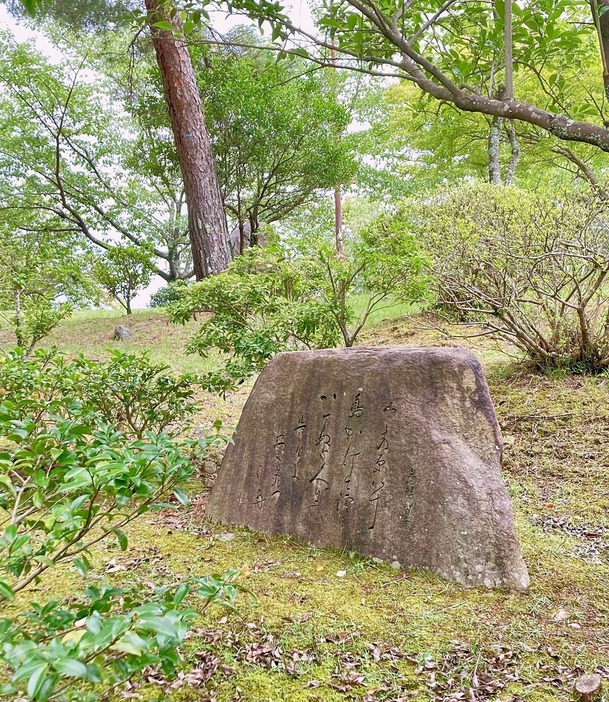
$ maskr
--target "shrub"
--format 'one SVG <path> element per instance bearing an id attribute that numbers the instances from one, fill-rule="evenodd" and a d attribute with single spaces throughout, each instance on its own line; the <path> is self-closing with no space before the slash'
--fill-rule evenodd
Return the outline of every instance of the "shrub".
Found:
<path id="1" fill-rule="evenodd" d="M 106 251 L 97 258 L 94 267 L 94 274 L 102 288 L 125 309 L 127 316 L 132 314 L 131 303 L 137 294 L 148 285 L 155 271 L 152 261 L 154 254 L 151 247 L 129 246 L 117 246 Z"/>
<path id="2" fill-rule="evenodd" d="M 413 238 L 402 223 L 383 218 L 373 224 L 350 249 L 347 257 L 338 257 L 331 247 L 319 243 L 307 256 L 279 246 L 250 249 L 233 262 L 226 272 L 190 286 L 169 311 L 174 321 L 186 321 L 202 311 L 211 311 L 211 316 L 189 343 L 188 350 L 205 355 L 214 347 L 229 356 L 219 371 L 207 374 L 203 380 L 210 390 L 223 392 L 261 370 L 272 356 L 281 351 L 353 345 L 371 313 L 390 298 L 413 301 L 425 295 L 426 282 L 422 272 L 424 260 Z M 354 302 L 363 296 L 365 300 L 363 310 L 357 314 Z"/>
<path id="3" fill-rule="evenodd" d="M 192 453 L 203 454 L 210 444 L 226 440 L 217 433 L 194 442 L 179 441 L 166 433 L 142 428 L 142 423 L 152 427 L 149 414 L 157 404 L 186 401 L 182 390 L 146 360 L 120 354 L 110 362 L 68 361 L 55 354 L 38 352 L 30 362 L 13 353 L 0 362 L 0 385 L 4 392 L 0 404 L 0 599 L 18 599 L 51 568 L 65 562 L 85 577 L 92 566 L 91 547 L 105 539 L 113 539 L 122 551 L 129 547 L 125 527 L 142 514 L 188 502 L 183 486 L 193 472 Z M 1 658 L 14 670 L 11 682 L 1 692 L 5 694 L 25 693 L 32 700 L 94 700 L 151 665 L 170 676 L 179 662 L 177 649 L 197 612 L 182 604 L 191 593 L 199 593 L 204 607 L 215 601 L 230 606 L 236 593 L 235 572 L 224 576 L 196 579 L 159 589 L 149 598 L 139 591 L 89 586 L 82 596 L 59 602 L 20 604 L 12 618 L 0 619 Z M 110 405 L 95 411 L 102 389 L 121 386 L 121 394 L 114 417 Z M 171 413 L 181 411 L 171 406 L 161 411 L 160 425 L 171 420 Z M 146 400 L 145 391 L 152 382 L 153 394 Z M 125 372 L 125 368 L 132 368 L 131 383 Z M 172 495 L 177 503 L 167 503 Z"/>
<path id="4" fill-rule="evenodd" d="M 609 243 L 606 205 L 577 193 L 551 197 L 510 187 L 477 184 L 457 189 L 420 206 L 403 209 L 399 219 L 410 222 L 413 231 L 425 241 L 430 255 L 439 301 L 466 319 L 474 319 L 484 327 L 483 333 L 494 334 L 518 347 L 540 368 L 562 367 L 597 371 L 609 366 L 609 316 L 607 311 L 609 262 Z"/>
<path id="5" fill-rule="evenodd" d="M 181 294 L 186 286 L 190 284 L 188 280 L 177 280 L 161 288 L 154 292 L 151 296 L 149 304 L 149 308 L 165 307 L 178 301 Z"/>
<path id="6" fill-rule="evenodd" d="M 167 374 L 168 366 L 152 363 L 146 354 L 139 355 L 114 351 L 109 361 L 93 361 L 81 356 L 74 359 L 68 359 L 54 350 L 37 350 L 29 363 L 22 363 L 17 351 L 10 353 L 0 363 L 0 400 L 10 398 L 16 403 L 13 411 L 41 417 L 48 412 L 68 418 L 75 412 L 81 417 L 99 418 L 109 424 L 114 424 L 124 433 L 140 438 L 148 431 L 157 433 L 164 431 L 172 435 L 182 431 L 188 419 L 198 409 L 192 398 L 199 378 L 191 374 L 175 376 Z"/>

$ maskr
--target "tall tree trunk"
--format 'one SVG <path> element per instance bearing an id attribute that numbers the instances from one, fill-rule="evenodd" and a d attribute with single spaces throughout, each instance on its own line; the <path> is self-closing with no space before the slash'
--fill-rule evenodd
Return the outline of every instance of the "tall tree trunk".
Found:
<path id="1" fill-rule="evenodd" d="M 17 342 L 17 346 L 22 349 L 24 353 L 26 353 L 25 344 L 25 336 L 23 330 L 23 318 L 21 302 L 21 289 L 14 289 L 15 315 L 15 320 L 14 331 Z"/>
<path id="2" fill-rule="evenodd" d="M 335 246 L 338 257 L 344 257 L 344 251 L 342 231 L 342 193 L 341 184 L 337 183 L 334 190 L 335 220 Z M 336 50 L 335 41 L 332 39 L 331 50 L 331 61 L 336 71 Z"/>
<path id="3" fill-rule="evenodd" d="M 208 131 L 206 126 L 192 62 L 185 42 L 177 38 L 182 30 L 180 19 L 175 13 L 169 13 L 167 3 L 162 0 L 145 0 L 154 48 L 161 74 L 175 142 L 183 178 L 188 214 L 189 230 L 196 280 L 224 271 L 230 261 L 227 224 Z M 170 22 L 174 28 L 174 32 L 154 26 L 159 22 Z"/>
<path id="4" fill-rule="evenodd" d="M 512 185 L 514 180 L 517 165 L 518 165 L 520 154 L 520 144 L 512 120 L 508 120 L 505 124 L 505 128 L 511 148 L 511 154 L 506 173 L 505 180 L 505 185 Z"/>
<path id="5" fill-rule="evenodd" d="M 505 71 L 505 100 L 514 100 L 514 90 L 513 75 L 514 71 L 513 64 L 513 43 L 512 20 L 512 0 L 505 0 L 504 7 L 505 7 L 504 26 L 504 49 Z"/>

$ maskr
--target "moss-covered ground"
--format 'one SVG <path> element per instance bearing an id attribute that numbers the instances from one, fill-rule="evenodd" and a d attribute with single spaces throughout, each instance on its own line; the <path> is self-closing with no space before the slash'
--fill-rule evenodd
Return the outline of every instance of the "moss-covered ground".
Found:
<path id="1" fill-rule="evenodd" d="M 179 582 L 189 574 L 202 575 L 238 568 L 253 596 L 241 594 L 236 612 L 209 608 L 197 623 L 182 653 L 187 664 L 184 677 L 173 683 L 155 678 L 126 692 L 143 700 L 294 701 L 382 700 L 544 702 L 573 699 L 573 681 L 580 673 L 596 671 L 606 678 L 603 701 L 609 699 L 609 378 L 562 375 L 546 377 L 527 372 L 508 354 L 486 339 L 458 342 L 472 347 L 484 364 L 505 440 L 505 477 L 513 501 L 517 530 L 531 577 L 531 588 L 524 594 L 461 588 L 425 573 L 401 572 L 347 552 L 319 550 L 287 538 L 270 538 L 241 529 L 228 532 L 205 521 L 205 493 L 213 476 L 203 476 L 190 487 L 196 496 L 188 513 L 161 512 L 143 517 L 129 528 L 130 548 L 123 554 L 110 544 L 99 547 L 90 580 L 97 582 L 136 583 L 142 588 Z M 368 329 L 362 342 L 371 345 L 445 343 L 443 335 L 422 320 L 395 318 Z M 219 416 L 234 426 L 248 392 L 247 388 L 221 402 L 211 397 L 202 398 L 201 427 Z M 57 570 L 38 587 L 37 599 L 72 591 L 78 584 L 78 575 Z M 146 313 L 146 338 L 136 336 L 131 348 L 156 346 L 154 324 L 165 334 L 163 318 Z M 84 353 L 96 346 L 92 335 L 106 333 L 117 322 L 94 320 L 80 333 Z M 158 351 L 157 356 L 180 368 L 181 350 Z M 78 325 L 69 328 L 70 352 L 77 350 Z M 180 333 L 166 348 L 182 344 L 186 331 Z M 197 362 L 189 356 L 186 367 Z"/>

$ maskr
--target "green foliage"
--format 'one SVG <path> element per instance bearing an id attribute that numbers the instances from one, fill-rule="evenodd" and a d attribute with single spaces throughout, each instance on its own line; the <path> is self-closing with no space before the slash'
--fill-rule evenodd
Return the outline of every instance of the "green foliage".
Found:
<path id="1" fill-rule="evenodd" d="M 78 556 L 77 568 L 85 573 L 89 566 L 88 548 L 107 535 L 114 535 L 124 550 L 127 541 L 121 529 L 138 515 L 150 510 L 160 499 L 174 491 L 179 500 L 184 500 L 180 486 L 193 471 L 186 449 L 165 433 L 144 432 L 142 427 L 151 424 L 150 412 L 159 401 L 170 403 L 174 396 L 183 407 L 185 391 L 170 380 L 163 382 L 145 360 L 139 367 L 137 359 L 123 355 L 95 369 L 95 362 L 82 359 L 70 363 L 39 352 L 33 361 L 25 362 L 17 355 L 8 355 L 0 365 L 4 397 L 0 407 L 0 433 L 5 439 L 6 446 L 1 455 L 0 505 L 5 509 L 2 569 L 12 577 L 5 585 L 16 593 L 58 562 Z M 103 406 L 96 405 L 104 388 L 114 388 L 118 401 L 115 409 L 110 401 Z M 181 410 L 168 404 L 158 423 L 162 425 L 170 414 Z M 121 431 L 115 418 L 128 425 L 130 431 Z M 145 391 L 154 385 L 157 393 L 149 398 Z M 126 373 L 129 367 L 134 371 L 130 379 Z M 90 374 L 90 383 L 82 382 Z M 165 398 L 165 388 L 172 394 Z"/>
<path id="2" fill-rule="evenodd" d="M 125 527 L 141 514 L 189 502 L 183 486 L 194 470 L 191 455 L 204 456 L 209 445 L 226 439 L 216 433 L 195 442 L 179 442 L 160 429 L 191 408 L 192 391 L 184 376 L 177 381 L 162 374 L 164 368 L 153 366 L 146 359 L 117 353 L 110 362 L 98 363 L 81 358 L 69 362 L 53 353 L 37 352 L 31 362 L 11 353 L 0 362 L 0 598 L 11 601 L 59 563 L 68 563 L 84 577 L 93 566 L 91 548 L 103 539 L 113 539 L 123 552 L 129 547 Z M 180 584 L 178 588 L 160 589 L 145 603 L 140 592 L 88 587 L 83 598 L 71 598 L 69 602 L 33 603 L 15 619 L 0 619 L 1 656 L 15 672 L 4 693 L 21 691 L 33 700 L 92 700 L 150 666 L 159 667 L 165 676 L 173 674 L 180 660 L 176 650 L 196 612 L 180 605 L 191 590 L 203 598 L 203 607 L 215 601 L 232 608 L 237 589 L 234 573 Z"/>
<path id="3" fill-rule="evenodd" d="M 109 361 L 94 361 L 81 356 L 70 360 L 53 351 L 36 351 L 30 363 L 18 363 L 18 355 L 11 353 L 0 361 L 0 400 L 7 399 L 15 403 L 15 410 L 22 421 L 27 415 L 41 416 L 48 412 L 71 419 L 73 409 L 88 422 L 98 419 L 128 435 L 141 439 L 146 432 L 176 434 L 183 430 L 188 419 L 198 409 L 193 399 L 198 378 L 190 374 L 175 376 L 167 373 L 168 366 L 152 363 L 146 355 L 138 355 L 114 351 Z"/>
<path id="4" fill-rule="evenodd" d="M 158 587 L 146 598 L 142 597 L 141 588 L 86 587 L 84 596 L 75 597 L 66 602 L 33 603 L 17 620 L 0 619 L 1 656 L 14 672 L 10 682 L 0 689 L 1 693 L 14 695 L 20 692 L 36 702 L 94 702 L 145 671 L 172 678 L 183 664 L 177 649 L 183 641 L 193 620 L 211 604 L 233 609 L 238 592 L 245 589 L 236 580 L 238 571 L 229 571 L 223 575 L 194 578 L 175 587 Z M 198 595 L 197 609 L 186 601 Z"/>
<path id="5" fill-rule="evenodd" d="M 3 209 L 47 216 L 34 218 L 34 229 L 78 233 L 80 237 L 103 249 L 114 248 L 118 242 L 141 249 L 148 257 L 153 247 L 155 256 L 166 261 L 169 272 L 162 266 L 155 266 L 155 271 L 168 281 L 181 276 L 187 264 L 188 234 L 185 222 L 181 179 L 178 170 L 151 166 L 149 132 L 129 112 L 125 92 L 115 84 L 116 74 L 127 67 L 116 58 L 127 53 L 125 44 L 131 40 L 115 38 L 111 62 L 92 38 L 64 37 L 64 30 L 55 32 L 63 60 L 52 63 L 28 44 L 18 44 L 8 34 L 0 34 L 0 82 L 2 89 L 0 100 L 0 166 Z M 85 79 L 83 72 L 84 64 L 95 68 Z"/>
<path id="6" fill-rule="evenodd" d="M 1 210 L 0 215 L 0 316 L 13 332 L 18 345 L 26 355 L 65 318 L 71 314 L 73 303 L 85 303 L 96 298 L 96 292 L 88 273 L 89 263 L 86 251 L 79 247 L 72 236 L 55 232 L 45 216 L 35 216 L 19 211 Z M 39 226 L 41 231 L 34 230 Z"/>
<path id="7" fill-rule="evenodd" d="M 204 381 L 210 390 L 223 392 L 255 373 L 260 372 L 272 356 L 281 351 L 333 347 L 341 342 L 346 346 L 353 345 L 371 313 L 390 299 L 413 301 L 425 295 L 426 282 L 422 273 L 424 259 L 406 226 L 382 217 L 373 223 L 349 249 L 347 257 L 339 257 L 328 244 L 318 242 L 299 254 L 287 247 L 250 250 L 233 262 L 227 272 L 188 287 L 177 303 L 169 309 L 174 321 L 185 321 L 202 310 L 211 311 L 211 317 L 191 341 L 189 350 L 206 355 L 209 348 L 216 348 L 229 356 L 221 370 L 207 374 Z M 366 300 L 364 308 L 357 315 L 354 300 L 363 294 Z"/>
<path id="8" fill-rule="evenodd" d="M 131 314 L 131 303 L 133 299 L 150 281 L 154 272 L 154 268 L 151 262 L 152 250 L 148 247 L 124 246 L 110 249 L 96 261 L 94 268 L 95 276 L 104 290 L 126 310 L 127 314 Z"/>
<path id="9" fill-rule="evenodd" d="M 464 316 L 472 315 L 482 320 L 485 328 L 522 350 L 536 365 L 546 368 L 559 367 L 597 371 L 609 365 L 609 329 L 607 307 L 609 292 L 606 281 L 609 271 L 606 205 L 576 192 L 568 192 L 554 198 L 513 188 L 477 184 L 457 189 L 417 207 L 408 203 L 399 216 L 399 220 L 410 222 L 413 230 L 426 241 L 433 263 L 439 301 Z"/>
<path id="10" fill-rule="evenodd" d="M 302 203 L 309 202 L 318 191 L 351 181 L 355 171 L 354 154 L 349 140 L 342 138 L 350 121 L 349 111 L 336 99 L 341 80 L 332 71 L 312 72 L 304 62 L 277 63 L 263 47 L 240 52 L 224 47 L 212 52 L 195 52 L 193 57 L 203 99 L 227 213 L 234 221 L 251 224 L 254 233 L 262 223 L 269 224 L 283 219 Z M 241 30 L 229 36 L 229 41 L 256 44 L 255 34 Z"/>
<path id="11" fill-rule="evenodd" d="M 397 199 L 412 196 L 413 191 L 433 191 L 466 178 L 488 180 L 490 117 L 477 113 L 456 111 L 450 104 L 438 105 L 435 100 L 404 80 L 387 88 L 369 118 L 371 128 L 364 134 L 362 147 L 377 158 L 363 171 L 361 181 L 368 187 L 371 197 Z M 578 157 L 601 181 L 605 160 L 604 154 L 594 147 L 572 143 L 566 148 L 541 130 L 518 122 L 513 125 L 520 150 L 515 173 L 515 183 L 522 187 L 566 187 L 577 177 L 589 181 L 587 173 L 577 164 Z M 579 71 L 577 86 L 569 86 L 567 96 L 554 87 L 555 99 L 563 104 L 562 112 L 570 113 L 587 103 L 590 88 L 599 78 L 593 56 L 590 63 Z M 538 104 L 549 102 L 548 97 L 533 78 L 523 79 L 519 82 L 519 92 Z M 504 175 L 513 154 L 506 130 L 509 123 L 504 123 L 501 130 L 499 159 Z"/>
<path id="12" fill-rule="evenodd" d="M 149 304 L 149 308 L 165 307 L 168 305 L 177 301 L 183 291 L 185 286 L 189 284 L 189 281 L 183 280 L 177 280 L 154 292 L 151 296 Z"/>
<path id="13" fill-rule="evenodd" d="M 262 369 L 276 352 L 299 348 L 315 348 L 337 345 L 338 332 L 326 300 L 320 297 L 319 263 L 303 257 L 291 258 L 282 250 L 253 248 L 247 251 L 233 262 L 226 272 L 189 286 L 176 304 L 169 308 L 169 314 L 176 321 L 185 321 L 200 312 L 211 310 L 213 315 L 190 341 L 189 349 L 204 356 L 209 348 L 215 348 L 231 356 L 219 371 L 208 373 L 204 381 L 210 390 L 223 392 Z"/>

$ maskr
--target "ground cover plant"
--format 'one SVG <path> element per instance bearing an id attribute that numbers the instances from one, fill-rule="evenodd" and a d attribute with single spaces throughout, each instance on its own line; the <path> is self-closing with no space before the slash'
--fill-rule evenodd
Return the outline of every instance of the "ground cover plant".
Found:
<path id="1" fill-rule="evenodd" d="M 195 619 L 180 649 L 182 661 L 176 679 L 155 668 L 116 688 L 116 697 L 138 695 L 143 699 L 210 700 L 386 700 L 415 699 L 439 701 L 463 699 L 546 702 L 572 699 L 573 680 L 581 673 L 595 670 L 607 678 L 609 611 L 605 594 L 609 575 L 607 523 L 606 429 L 609 415 L 605 377 L 572 376 L 563 371 L 545 377 L 520 369 L 500 347 L 483 337 L 468 342 L 485 365 L 505 440 L 505 475 L 515 507 L 518 534 L 532 579 L 531 590 L 522 595 L 464 589 L 423 573 L 403 573 L 348 553 L 315 549 L 287 538 L 268 538 L 242 529 L 229 531 L 204 521 L 206 489 L 197 479 L 189 484 L 194 498 L 188 510 L 150 512 L 124 528 L 130 547 L 124 552 L 116 540 L 101 541 L 92 548 L 86 585 L 127 591 L 169 587 L 175 593 L 180 583 L 211 573 L 239 569 L 238 579 L 256 595 L 237 597 L 235 612 L 209 609 Z M 446 344 L 433 319 L 410 320 L 399 317 L 365 329 L 362 344 Z M 82 585 L 80 574 L 60 565 L 52 569 L 29 596 L 43 606 Z M 220 402 L 226 420 L 235 423 L 248 392 L 244 390 Z M 88 334 L 97 325 L 100 340 L 107 334 L 104 320 L 92 320 Z M 206 412 L 192 417 L 196 427 L 210 421 Z M 187 606 L 198 613 L 204 606 L 196 597 Z M 205 473 L 213 477 L 216 463 L 208 462 Z M 201 394 L 203 407 L 211 399 Z"/>
<path id="2" fill-rule="evenodd" d="M 55 352 L 39 352 L 27 361 L 18 350 L 0 359 L 0 437 L 2 536 L 0 540 L 0 596 L 5 603 L 21 601 L 21 594 L 45 578 L 47 571 L 65 562 L 85 577 L 91 568 L 91 548 L 104 539 L 114 539 L 123 552 L 129 547 L 125 527 L 142 514 L 167 507 L 170 495 L 183 505 L 189 501 L 183 487 L 194 471 L 192 451 L 203 457 L 207 446 L 221 439 L 217 434 L 191 442 L 174 438 L 175 431 L 194 410 L 190 377 L 173 378 L 164 374 L 166 368 L 152 365 L 145 357 L 116 353 L 110 361 L 66 360 Z M 14 673 L 3 690 L 6 695 L 23 691 L 33 700 L 97 699 L 152 665 L 171 675 L 180 659 L 175 648 L 181 643 L 196 612 L 182 604 L 191 591 L 198 592 L 206 606 L 215 601 L 229 605 L 237 590 L 231 573 L 225 577 L 191 579 L 173 587 L 160 586 L 146 599 L 138 589 L 87 586 L 81 596 L 43 603 L 27 599 L 25 609 L 0 621 L 1 656 Z"/>

